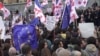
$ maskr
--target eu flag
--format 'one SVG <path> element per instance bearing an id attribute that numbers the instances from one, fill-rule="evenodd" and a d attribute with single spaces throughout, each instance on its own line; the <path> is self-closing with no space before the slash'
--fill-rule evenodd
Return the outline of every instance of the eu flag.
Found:
<path id="1" fill-rule="evenodd" d="M 62 20 L 61 29 L 65 29 L 69 26 L 70 18 L 70 13 L 71 9 L 70 0 L 66 5 L 62 16 Z"/>
<path id="2" fill-rule="evenodd" d="M 36 26 L 40 24 L 39 18 L 37 17 L 38 18 L 34 18 L 30 23 L 31 25 Z"/>
<path id="3" fill-rule="evenodd" d="M 20 49 L 21 44 L 26 43 L 30 44 L 33 49 L 37 48 L 38 44 L 37 43 L 37 39 L 35 26 L 28 24 L 30 25 L 18 25 L 14 26 L 13 31 L 13 38 L 14 46 L 17 50 L 21 50 Z"/>

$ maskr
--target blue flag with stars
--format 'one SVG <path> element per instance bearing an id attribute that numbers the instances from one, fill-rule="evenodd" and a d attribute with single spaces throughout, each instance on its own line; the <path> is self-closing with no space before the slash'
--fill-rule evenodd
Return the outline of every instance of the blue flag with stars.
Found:
<path id="1" fill-rule="evenodd" d="M 69 25 L 70 21 L 70 17 L 71 7 L 70 0 L 69 0 L 65 7 L 62 17 L 62 20 L 61 29 L 66 29 Z"/>
<path id="2" fill-rule="evenodd" d="M 36 26 L 40 24 L 39 18 L 37 17 L 38 18 L 34 18 L 30 23 L 31 25 Z"/>
<path id="3" fill-rule="evenodd" d="M 13 31 L 13 38 L 14 46 L 17 50 L 21 50 L 20 49 L 21 44 L 26 43 L 30 44 L 32 48 L 32 49 L 36 49 L 38 47 L 37 40 L 36 31 L 35 26 L 28 24 L 30 25 L 18 25 L 14 26 Z"/>

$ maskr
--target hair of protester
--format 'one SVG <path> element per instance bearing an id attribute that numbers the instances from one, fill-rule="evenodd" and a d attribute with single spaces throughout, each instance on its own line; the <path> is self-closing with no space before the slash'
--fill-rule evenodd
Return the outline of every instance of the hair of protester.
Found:
<path id="1" fill-rule="evenodd" d="M 7 39 L 6 38 L 5 43 L 10 43 L 11 39 Z"/>
<path id="2" fill-rule="evenodd" d="M 40 51 L 44 48 L 45 44 L 46 41 L 43 39 L 42 38 L 39 42 L 39 45 L 38 50 Z"/>
<path id="3" fill-rule="evenodd" d="M 58 49 L 61 41 L 62 43 L 62 40 L 58 40 L 60 39 L 56 40 L 55 40 L 53 44 L 54 44 L 53 47 L 53 48 L 52 52 L 56 51 L 57 47 Z"/>
<path id="4" fill-rule="evenodd" d="M 10 47 L 9 50 L 9 56 L 15 56 L 17 53 L 16 49 L 14 47 Z"/>
<path id="5" fill-rule="evenodd" d="M 59 51 L 57 55 L 60 56 L 70 56 L 71 55 L 70 51 L 66 49 L 63 49 Z"/>
<path id="6" fill-rule="evenodd" d="M 78 38 L 72 37 L 70 40 L 70 44 L 81 46 L 82 43 L 80 38 Z"/>
<path id="7" fill-rule="evenodd" d="M 22 53 L 22 54 L 27 55 L 31 50 L 31 46 L 29 44 L 25 43 L 22 47 L 21 49 Z"/>
<path id="8" fill-rule="evenodd" d="M 92 44 L 96 45 L 96 38 L 92 37 L 89 37 L 87 40 L 87 44 Z"/>
<path id="9" fill-rule="evenodd" d="M 9 50 L 10 46 L 11 46 L 10 43 L 5 43 L 4 45 L 4 49 L 2 50 Z"/>
<path id="10" fill-rule="evenodd" d="M 72 51 L 71 56 L 78 56 L 82 54 L 80 53 L 82 52 L 78 51 L 74 50 L 76 51 Z"/>

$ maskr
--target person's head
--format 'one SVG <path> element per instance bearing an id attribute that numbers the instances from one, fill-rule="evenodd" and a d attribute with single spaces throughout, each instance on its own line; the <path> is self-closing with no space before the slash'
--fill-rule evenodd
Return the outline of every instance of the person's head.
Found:
<path id="1" fill-rule="evenodd" d="M 88 44 L 85 49 L 86 51 L 92 53 L 97 52 L 97 50 L 98 50 L 94 44 Z"/>
<path id="2" fill-rule="evenodd" d="M 15 48 L 13 47 L 12 46 L 9 50 L 9 56 L 15 56 L 17 52 Z"/>
<path id="3" fill-rule="evenodd" d="M 99 36 L 96 40 L 96 44 L 99 50 L 100 50 L 100 38 Z"/>
<path id="4" fill-rule="evenodd" d="M 54 45 L 57 45 L 59 47 L 57 48 L 62 47 L 63 47 L 63 43 L 62 40 L 55 40 Z"/>
<path id="5" fill-rule="evenodd" d="M 96 38 L 92 37 L 89 37 L 87 40 L 87 44 L 92 44 L 96 45 Z"/>
<path id="6" fill-rule="evenodd" d="M 72 37 L 78 37 L 79 32 L 77 31 L 79 31 L 78 28 L 76 28 L 72 30 Z"/>
<path id="7" fill-rule="evenodd" d="M 30 55 L 32 51 L 31 48 L 31 46 L 30 45 L 25 43 L 22 47 L 21 50 L 23 55 Z"/>
<path id="8" fill-rule="evenodd" d="M 5 43 L 4 46 L 4 50 L 9 50 L 10 46 L 10 44 L 9 43 Z"/>
<path id="9" fill-rule="evenodd" d="M 19 14 L 19 10 L 17 10 L 16 9 L 15 14 Z"/>
<path id="10" fill-rule="evenodd" d="M 57 55 L 60 56 L 70 56 L 70 51 L 67 50 L 67 49 L 63 49 L 59 51 Z"/>
<path id="11" fill-rule="evenodd" d="M 72 51 L 71 56 L 81 56 L 82 55 L 80 51 Z"/>
<path id="12" fill-rule="evenodd" d="M 46 48 L 48 47 L 47 41 L 46 43 L 46 40 L 43 40 L 43 39 L 39 41 L 39 50 L 43 50 L 41 49 Z"/>
<path id="13" fill-rule="evenodd" d="M 83 50 L 85 48 L 87 43 L 86 44 L 86 39 L 82 38 L 81 41 L 82 42 L 81 47 Z"/>
<path id="14" fill-rule="evenodd" d="M 5 43 L 10 43 L 11 39 L 10 40 L 9 38 L 5 40 Z"/>
<path id="15" fill-rule="evenodd" d="M 57 48 L 62 47 L 63 47 L 63 43 L 62 40 L 55 40 L 53 44 L 54 44 L 53 46 L 53 50 L 54 52 Z"/>
<path id="16" fill-rule="evenodd" d="M 81 46 L 82 43 L 80 38 L 78 38 L 72 37 L 70 40 L 70 44 L 75 45 Z"/>

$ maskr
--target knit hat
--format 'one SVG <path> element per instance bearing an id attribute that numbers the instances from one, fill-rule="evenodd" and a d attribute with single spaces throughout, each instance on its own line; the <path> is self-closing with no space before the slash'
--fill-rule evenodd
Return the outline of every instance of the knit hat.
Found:
<path id="1" fill-rule="evenodd" d="M 97 50 L 96 46 L 93 44 L 88 44 L 86 47 L 86 51 L 92 52 L 96 52 Z"/>

